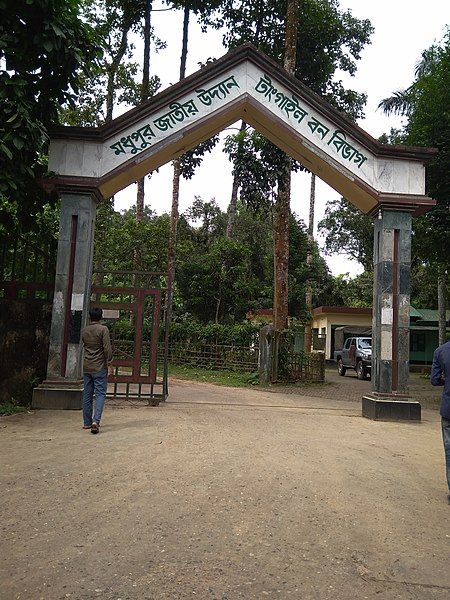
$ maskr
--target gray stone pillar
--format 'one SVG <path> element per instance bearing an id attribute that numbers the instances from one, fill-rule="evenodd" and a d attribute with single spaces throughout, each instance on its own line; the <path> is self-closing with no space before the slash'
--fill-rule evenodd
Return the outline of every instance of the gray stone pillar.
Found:
<path id="1" fill-rule="evenodd" d="M 363 398 L 363 415 L 371 418 L 420 419 L 420 404 L 408 402 L 409 362 L 409 328 L 411 239 L 412 216 L 409 211 L 383 209 L 379 211 L 374 222 L 374 279 L 373 302 L 372 343 L 372 394 Z"/>
<path id="2" fill-rule="evenodd" d="M 87 320 L 91 287 L 96 201 L 95 195 L 88 192 L 81 193 L 65 192 L 61 194 L 61 211 L 54 298 L 53 303 L 49 353 L 47 369 L 47 379 L 33 391 L 33 408 L 50 408 L 71 409 L 81 408 L 82 390 L 82 348 L 80 342 L 80 333 Z"/>
<path id="3" fill-rule="evenodd" d="M 410 212 L 382 210 L 374 221 L 374 277 L 372 334 L 373 338 L 374 366 L 372 377 L 373 392 L 381 393 L 407 394 L 408 390 L 409 372 L 409 322 L 410 288 L 411 236 L 412 218 Z"/>

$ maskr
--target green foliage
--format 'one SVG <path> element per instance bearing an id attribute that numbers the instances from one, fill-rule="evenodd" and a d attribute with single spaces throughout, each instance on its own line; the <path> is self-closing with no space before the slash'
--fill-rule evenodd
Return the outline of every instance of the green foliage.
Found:
<path id="1" fill-rule="evenodd" d="M 177 321 L 187 314 L 200 322 L 232 323 L 241 321 L 250 309 L 271 308 L 273 296 L 273 247 L 271 218 L 252 211 L 241 204 L 238 209 L 234 240 L 224 239 L 227 217 L 214 200 L 205 202 L 197 196 L 192 205 L 180 218 L 178 226 L 176 275 L 174 301 L 174 317 Z M 157 216 L 147 207 L 142 221 L 135 221 L 135 208 L 121 213 L 114 211 L 110 203 L 104 203 L 98 208 L 94 257 L 94 264 L 107 270 L 124 271 L 133 269 L 134 247 L 139 250 L 144 271 L 167 272 L 167 243 L 169 228 L 169 215 Z M 331 277 L 324 261 L 315 247 L 311 268 L 306 268 L 307 237 L 304 224 L 292 215 L 290 226 L 290 287 L 289 300 L 290 314 L 305 319 L 304 286 L 308 278 L 313 281 L 315 304 L 329 294 Z"/>
<path id="2" fill-rule="evenodd" d="M 258 343 L 258 339 L 259 325 L 255 325 L 248 321 L 239 322 L 232 325 L 219 324 L 212 322 L 203 323 L 188 317 L 184 316 L 178 318 L 171 323 L 170 330 L 170 337 L 173 342 L 181 342 L 243 346 L 248 346 Z M 114 325 L 114 333 L 116 338 L 122 340 L 133 340 L 135 327 L 128 319 L 124 319 L 117 321 Z M 164 339 L 164 331 L 160 329 L 160 339 Z M 152 324 L 147 324 L 150 328 Z"/>
<path id="3" fill-rule="evenodd" d="M 96 234 L 94 252 L 94 265 L 103 265 L 106 270 L 133 270 L 133 259 L 135 248 L 139 250 L 141 270 L 153 272 L 165 272 L 167 268 L 167 242 L 169 227 L 169 219 L 168 215 L 157 216 L 147 207 L 144 212 L 143 220 L 137 221 L 135 208 L 119 213 L 113 210 L 111 203 L 107 202 L 100 205 L 98 209 L 96 224 Z"/>
<path id="4" fill-rule="evenodd" d="M 258 373 L 250 373 L 236 371 L 218 370 L 195 367 L 184 365 L 175 365 L 169 364 L 169 375 L 174 378 L 193 381 L 198 381 L 210 383 L 217 385 L 236 387 L 248 387 L 258 385 L 259 381 Z"/>
<path id="5" fill-rule="evenodd" d="M 43 193 L 37 188 L 36 177 L 43 175 L 46 169 L 46 161 L 42 158 L 46 150 L 46 126 L 57 121 L 59 107 L 73 101 L 78 89 L 79 73 L 86 73 L 86 65 L 95 64 L 99 51 L 92 29 L 79 18 L 80 5 L 78 0 L 28 0 L 24 1 L 0 0 L 0 103 L 1 109 L 0 132 L 0 192 L 13 206 L 12 210 L 6 209 L 2 214 L 9 223 L 13 212 L 21 223 L 26 225 L 32 221 L 32 216 L 45 201 Z"/>
<path id="6" fill-rule="evenodd" d="M 29 409 L 25 406 L 18 405 L 16 401 L 13 399 L 9 402 L 5 402 L 7 403 L 0 404 L 0 416 L 4 416 L 12 414 L 25 412 Z"/>
<path id="7" fill-rule="evenodd" d="M 17 202 L 12 202 L 7 199 L 4 195 L 0 193 L 0 238 L 6 237 L 10 232 L 15 231 L 19 228 L 18 211 L 18 206 Z"/>
<path id="8" fill-rule="evenodd" d="M 214 323 L 205 323 L 203 324 L 193 320 L 186 320 L 178 322 L 174 321 L 171 325 L 171 340 L 174 342 L 184 341 L 226 345 L 249 346 L 258 342 L 258 337 L 259 327 L 247 321 L 230 325 L 226 325 Z"/>
<path id="9" fill-rule="evenodd" d="M 114 105 L 121 104 L 135 106 L 142 101 L 142 83 L 138 83 L 137 76 L 142 67 L 133 60 L 134 45 L 130 41 L 131 34 L 143 35 L 143 22 L 146 0 L 98 0 L 93 3 L 89 0 L 83 0 L 82 5 L 82 18 L 87 22 L 103 45 L 104 51 L 103 57 L 88 74 L 80 76 L 80 85 L 76 105 L 67 107 L 61 111 L 60 119 L 68 125 L 91 126 L 98 126 L 111 119 Z M 160 87 L 160 79 L 155 75 L 150 78 L 147 93 L 148 98 L 152 97 Z M 156 51 L 166 46 L 151 30 L 151 40 Z"/>
<path id="10" fill-rule="evenodd" d="M 422 53 L 422 57 L 417 67 L 415 80 L 407 89 L 395 92 L 393 96 L 382 101 L 380 105 L 386 113 L 400 114 L 408 117 L 408 122 L 403 131 L 403 142 L 410 145 L 436 147 L 439 151 L 437 155 L 427 166 L 426 175 L 427 191 L 437 202 L 437 206 L 415 221 L 414 225 L 413 248 L 414 257 L 426 264 L 434 263 L 447 270 L 450 263 L 450 181 L 448 175 L 450 168 L 450 30 L 447 30 L 441 42 L 433 45 Z"/>
<path id="11" fill-rule="evenodd" d="M 442 267 L 440 263 L 436 262 L 427 263 L 420 260 L 416 260 L 412 263 L 411 270 L 411 302 L 416 309 L 438 309 L 437 287 L 437 283 Z M 447 277 L 447 290 L 445 295 L 446 299 L 450 297 L 450 281 Z"/>
<path id="12" fill-rule="evenodd" d="M 338 306 L 359 307 L 372 307 L 373 297 L 373 271 L 368 270 L 353 278 L 350 278 L 349 275 L 339 275 L 333 279 L 327 296 L 328 300 L 322 304 Z"/>
<path id="13" fill-rule="evenodd" d="M 174 8 L 179 9 L 183 9 L 187 7 L 189 11 L 197 15 L 201 15 L 205 17 L 209 15 L 221 5 L 222 0 L 166 0 L 166 3 Z"/>
<path id="14" fill-rule="evenodd" d="M 248 305 L 257 285 L 257 281 L 251 274 L 248 249 L 239 242 L 220 238 L 211 243 L 206 252 L 193 254 L 180 254 L 179 266 L 177 280 L 177 287 L 184 300 L 183 304 L 186 311 L 199 316 L 203 321 L 242 318 L 248 309 Z"/>
<path id="15" fill-rule="evenodd" d="M 183 154 L 180 158 L 180 171 L 182 176 L 186 179 L 191 179 L 195 172 L 195 170 L 201 163 L 205 154 L 211 152 L 214 147 L 216 146 L 219 141 L 219 135 L 216 135 L 211 138 L 203 142 L 196 147 Z"/>
<path id="16" fill-rule="evenodd" d="M 296 66 L 296 77 L 354 120 L 363 115 L 362 110 L 366 100 L 366 96 L 344 88 L 342 82 L 334 77 L 337 70 L 354 74 L 361 50 L 368 41 L 373 30 L 368 20 L 355 19 L 349 11 L 340 11 L 337 0 L 307 0 L 300 3 L 299 25 Z M 251 129 L 247 129 L 227 138 L 224 150 L 234 165 L 234 173 L 241 186 L 240 197 L 248 206 L 268 212 L 277 195 L 277 184 L 282 180 L 285 169 L 285 154 L 261 135 Z M 238 6 L 231 0 L 224 0 L 218 16 L 208 17 L 205 21 L 218 27 L 226 25 L 228 29 L 224 36 L 224 44 L 231 49 L 245 42 L 251 42 L 279 62 L 283 63 L 286 1 L 271 0 L 266 2 L 243 1 Z M 289 162 L 293 171 L 304 170 L 303 166 L 293 160 Z"/>
<path id="17" fill-rule="evenodd" d="M 352 16 L 351 12 L 340 10 L 338 0 L 303 0 L 299 4 L 299 22 L 296 67 L 296 77 L 354 119 L 362 115 L 362 108 L 365 102 L 365 95 L 344 88 L 342 82 L 333 76 L 339 70 L 353 75 L 356 71 L 356 63 L 364 46 L 369 42 L 373 29 L 368 20 L 360 20 Z M 204 15 L 203 21 L 219 29 L 225 26 L 224 45 L 228 48 L 234 48 L 246 42 L 251 42 L 282 65 L 284 56 L 285 22 L 287 0 L 268 0 L 261 2 L 246 0 L 237 3 L 233 0 L 223 0 L 218 11 L 211 15 Z"/>
<path id="18" fill-rule="evenodd" d="M 425 54 L 426 66 L 418 76 L 417 85 L 418 89 L 409 118 L 407 129 L 407 140 L 408 144 L 436 147 L 439 151 L 437 155 L 427 166 L 426 174 L 427 190 L 430 196 L 437 201 L 437 206 L 416 221 L 414 231 L 416 251 L 423 260 L 437 263 L 447 270 L 450 265 L 450 180 L 448 175 L 450 170 L 450 32 L 448 31 L 441 45 L 432 46 Z"/>
<path id="19" fill-rule="evenodd" d="M 325 252 L 329 255 L 343 253 L 362 264 L 366 270 L 371 270 L 373 262 L 373 226 L 371 217 L 363 213 L 344 198 L 338 200 L 328 201 L 326 207 L 326 215 L 323 220 L 318 223 L 318 233 L 325 237 Z"/>
<path id="20" fill-rule="evenodd" d="M 185 212 L 183 217 L 193 225 L 198 226 L 192 232 L 194 238 L 200 243 L 208 247 L 214 239 L 220 238 L 224 234 L 226 222 L 223 213 L 214 198 L 209 201 L 203 201 L 201 197 L 195 196 L 194 200 L 190 207 Z"/>
<path id="21" fill-rule="evenodd" d="M 283 153 L 277 148 L 268 142 L 266 138 L 251 128 L 247 128 L 236 134 L 227 136 L 224 147 L 224 151 L 233 165 L 233 174 L 237 177 L 241 187 L 240 200 L 253 210 L 257 210 L 263 213 L 269 213 L 276 198 L 276 184 L 282 170 L 282 161 Z M 299 165 L 294 162 L 292 167 L 298 171 Z"/>

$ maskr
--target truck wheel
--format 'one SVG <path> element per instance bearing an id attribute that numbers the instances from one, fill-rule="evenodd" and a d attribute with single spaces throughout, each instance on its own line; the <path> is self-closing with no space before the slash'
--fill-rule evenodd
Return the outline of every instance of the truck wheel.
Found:
<path id="1" fill-rule="evenodd" d="M 343 364 L 342 358 L 339 358 L 337 362 L 338 366 L 338 374 L 341 376 L 345 376 L 346 373 L 346 369 Z"/>
<path id="2" fill-rule="evenodd" d="M 365 380 L 367 376 L 367 372 L 361 360 L 357 364 L 356 370 L 357 374 L 357 378 L 360 380 Z"/>

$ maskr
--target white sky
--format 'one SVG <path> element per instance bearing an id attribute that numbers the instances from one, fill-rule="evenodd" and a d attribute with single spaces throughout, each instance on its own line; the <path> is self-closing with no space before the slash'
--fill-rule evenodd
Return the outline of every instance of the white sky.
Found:
<path id="1" fill-rule="evenodd" d="M 397 126 L 402 122 L 397 117 L 386 117 L 377 108 L 378 103 L 394 91 L 408 87 L 414 79 L 414 70 L 423 50 L 442 38 L 446 24 L 450 24 L 450 2 L 443 0 L 428 0 L 424 2 L 414 2 L 409 0 L 340 0 L 341 9 L 350 9 L 355 17 L 369 19 L 375 29 L 371 44 L 363 51 L 355 77 L 341 76 L 346 86 L 369 95 L 364 118 L 357 123 L 375 138 Z M 223 211 L 228 207 L 232 184 L 231 165 L 219 146 L 206 157 L 193 178 L 188 181 L 182 179 L 180 183 L 180 213 L 186 210 L 197 194 L 205 200 L 215 198 Z M 178 81 L 181 49 L 182 11 L 155 12 L 152 17 L 155 33 L 167 43 L 167 49 L 151 56 L 151 72 L 161 78 L 163 89 Z M 199 69 L 198 62 L 206 62 L 208 57 L 219 58 L 225 54 L 221 32 L 211 31 L 203 34 L 192 16 L 189 33 L 187 76 Z M 172 167 L 168 163 L 146 181 L 146 192 L 145 203 L 158 213 L 170 212 L 172 188 Z M 303 221 L 308 222 L 310 176 L 306 174 L 293 174 L 291 208 Z M 327 200 L 338 198 L 338 194 L 321 180 L 316 179 L 316 198 L 315 225 L 323 218 Z M 333 275 L 349 273 L 354 276 L 362 270 L 357 263 L 344 256 L 325 257 Z M 122 211 L 135 203 L 137 186 L 133 185 L 115 196 L 115 208 Z M 160 0 L 155 0 L 153 8 L 166 8 Z"/>

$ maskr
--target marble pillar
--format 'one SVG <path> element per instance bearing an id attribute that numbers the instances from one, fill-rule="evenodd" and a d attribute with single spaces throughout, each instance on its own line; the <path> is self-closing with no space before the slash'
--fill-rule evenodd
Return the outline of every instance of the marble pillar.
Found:
<path id="1" fill-rule="evenodd" d="M 88 192 L 81 193 L 67 192 L 61 194 L 61 207 L 60 226 L 52 316 L 49 352 L 47 367 L 47 378 L 33 393 L 33 408 L 81 408 L 82 390 L 82 350 L 80 334 L 87 321 L 91 285 L 95 221 L 97 200 L 94 195 Z"/>
<path id="2" fill-rule="evenodd" d="M 373 341 L 373 363 L 372 384 L 374 392 L 382 394 L 407 394 L 409 378 L 409 319 L 410 297 L 411 232 L 412 222 L 411 213 L 383 209 L 374 220 L 374 276 L 372 333 Z"/>
<path id="3" fill-rule="evenodd" d="M 385 208 L 380 210 L 374 221 L 374 278 L 373 301 L 372 342 L 372 393 L 363 398 L 363 416 L 376 419 L 395 419 L 420 420 L 420 403 L 408 401 L 409 365 L 409 354 L 411 239 L 412 218 L 411 211 L 391 210 Z"/>

